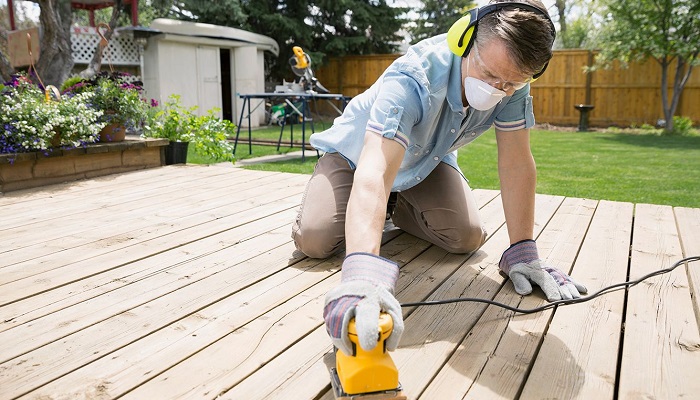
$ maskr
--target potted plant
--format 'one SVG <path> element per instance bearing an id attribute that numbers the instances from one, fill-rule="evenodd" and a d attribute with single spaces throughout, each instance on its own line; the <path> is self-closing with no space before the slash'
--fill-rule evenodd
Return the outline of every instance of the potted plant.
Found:
<path id="1" fill-rule="evenodd" d="M 110 73 L 101 72 L 91 79 L 70 78 L 62 86 L 64 94 L 93 93 L 92 105 L 103 112 L 100 121 L 106 124 L 100 134 L 100 141 L 112 142 L 124 140 L 127 131 L 136 131 L 140 130 L 147 116 L 149 106 L 142 97 L 143 88 L 141 82 L 137 81 L 129 82 L 129 74 L 117 72 Z"/>
<path id="2" fill-rule="evenodd" d="M 229 121 L 221 119 L 216 115 L 217 109 L 208 110 L 206 115 L 200 116 L 196 114 L 197 106 L 186 108 L 181 104 L 181 96 L 172 94 L 161 108 L 155 104 L 151 109 L 148 120 L 144 127 L 142 137 L 163 138 L 167 139 L 171 142 L 165 149 L 165 159 L 166 165 L 181 163 L 186 163 L 187 152 L 190 143 L 196 153 L 226 161 L 233 161 L 233 145 L 227 141 L 233 134 L 235 126 Z"/>
<path id="3" fill-rule="evenodd" d="M 48 152 L 53 147 L 64 146 L 77 147 L 96 141 L 100 130 L 105 124 L 99 121 L 103 112 L 90 106 L 93 97 L 91 93 L 55 98 L 50 98 L 42 88 L 34 84 L 24 74 L 18 74 L 4 84 L 0 93 L 0 125 L 2 129 L 0 137 L 0 153 L 16 153 L 38 151 Z"/>

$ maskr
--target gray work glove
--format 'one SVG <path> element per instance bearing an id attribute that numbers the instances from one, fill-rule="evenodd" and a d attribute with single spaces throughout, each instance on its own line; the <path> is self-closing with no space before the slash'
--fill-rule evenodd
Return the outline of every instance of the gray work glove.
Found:
<path id="1" fill-rule="evenodd" d="M 377 345 L 380 312 L 387 312 L 393 318 L 393 331 L 386 341 L 387 350 L 392 351 L 396 349 L 404 327 L 401 308 L 400 304 L 393 295 L 396 282 L 399 275 L 399 268 L 397 264 L 382 257 L 367 253 L 350 253 L 344 260 L 341 273 L 341 284 L 328 292 L 325 299 L 324 318 L 327 330 L 335 347 L 339 349 L 348 355 L 354 355 L 352 344 L 348 336 L 348 325 L 351 319 L 355 317 L 355 324 L 360 346 L 366 350 L 371 350 Z"/>
<path id="2" fill-rule="evenodd" d="M 587 288 L 571 279 L 569 275 L 553 267 L 545 265 L 538 255 L 536 244 L 534 240 L 523 240 L 512 245 L 504 252 L 498 266 L 512 281 L 517 293 L 523 295 L 532 293 L 531 281 L 541 287 L 549 302 L 564 299 L 568 300 L 581 297 L 581 293 L 587 293 Z"/>

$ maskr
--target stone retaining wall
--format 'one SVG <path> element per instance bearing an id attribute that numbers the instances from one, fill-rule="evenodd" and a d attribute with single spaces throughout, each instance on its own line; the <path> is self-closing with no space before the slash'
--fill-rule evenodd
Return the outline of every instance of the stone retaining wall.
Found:
<path id="1" fill-rule="evenodd" d="M 134 139 L 128 138 L 122 142 L 112 143 L 95 143 L 83 148 L 69 149 L 54 149 L 47 156 L 42 152 L 11 154 L 0 154 L 0 192 L 5 192 L 94 177 L 148 168 L 158 167 L 164 164 L 164 152 L 163 147 L 168 145 L 168 139 Z"/>

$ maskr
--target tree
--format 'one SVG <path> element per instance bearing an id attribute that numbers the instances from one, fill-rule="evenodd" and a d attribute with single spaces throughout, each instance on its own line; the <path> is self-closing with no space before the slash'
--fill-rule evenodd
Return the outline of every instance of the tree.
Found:
<path id="1" fill-rule="evenodd" d="M 399 42 L 402 38 L 397 34 L 404 22 L 401 17 L 407 9 L 390 7 L 385 0 L 224 0 L 219 2 L 204 2 L 200 0 L 154 0 L 153 5 L 163 10 L 168 17 L 172 18 L 239 28 L 271 37 L 276 40 L 280 48 L 280 56 L 276 57 L 266 54 L 266 63 L 269 69 L 266 74 L 272 81 L 290 80 L 295 78 L 287 61 L 293 55 L 292 46 L 301 46 L 311 57 L 316 68 L 328 56 L 339 56 L 350 54 L 390 53 L 396 51 Z"/>
<path id="2" fill-rule="evenodd" d="M 555 0 L 554 7 L 556 10 L 556 15 L 552 15 L 552 18 L 558 21 L 559 29 L 555 45 L 559 48 L 590 48 L 595 47 L 596 33 L 597 6 L 594 0 Z M 574 15 L 574 19 L 569 19 L 572 14 Z"/>
<path id="3" fill-rule="evenodd" d="M 241 1 L 237 0 L 224 0 L 212 1 L 190 0 L 176 1 L 170 11 L 170 16 L 176 19 L 203 22 L 218 25 L 233 27 L 242 27 L 245 23 L 247 17 L 242 8 Z"/>
<path id="4" fill-rule="evenodd" d="M 40 7 L 40 23 L 42 30 L 40 41 L 41 52 L 36 67 L 39 74 L 43 79 L 43 84 L 59 86 L 68 76 L 74 64 L 72 53 L 70 36 L 71 16 L 71 0 L 37 0 Z"/>
<path id="5" fill-rule="evenodd" d="M 103 39 L 99 42 L 92 59 L 86 69 L 81 72 L 81 76 L 88 79 L 94 77 L 101 70 L 103 50 L 107 47 L 116 27 L 121 14 L 122 0 L 115 0 L 112 8 L 112 12 L 110 20 L 108 24 L 109 28 L 107 31 L 102 33 Z"/>
<path id="6" fill-rule="evenodd" d="M 336 56 L 341 56 L 349 54 L 384 54 L 393 52 L 398 48 L 397 44 L 402 38 L 396 33 L 401 29 L 404 22 L 401 17 L 407 9 L 390 7 L 385 0 L 318 0 L 312 3 L 316 9 L 310 16 L 313 33 L 313 47 L 329 55 Z"/>
<path id="7" fill-rule="evenodd" d="M 411 43 L 415 43 L 426 38 L 447 32 L 454 22 L 464 15 L 470 9 L 476 6 L 475 2 L 471 0 L 425 0 L 423 3 L 423 8 L 418 11 L 419 16 L 415 21 L 415 26 L 408 29 L 413 38 Z"/>
<path id="8" fill-rule="evenodd" d="M 592 40 L 594 39 L 591 34 L 595 28 L 588 17 L 580 17 L 570 21 L 567 25 L 566 32 L 559 32 L 560 44 L 561 48 L 568 49 L 592 48 L 593 46 Z"/>
<path id="9" fill-rule="evenodd" d="M 291 80 L 295 78 L 288 64 L 288 60 L 292 55 L 292 46 L 301 46 L 306 52 L 310 52 L 314 63 L 321 61 L 320 49 L 313 47 L 312 39 L 314 34 L 312 27 L 307 20 L 310 16 L 312 6 L 310 0 L 258 0 L 243 2 L 243 11 L 247 14 L 246 22 L 241 26 L 244 29 L 271 37 L 276 40 L 280 48 L 279 56 L 275 57 L 270 54 L 265 53 L 267 69 L 266 76 L 271 81 L 280 82 L 284 79 Z"/>
<path id="10" fill-rule="evenodd" d="M 606 0 L 605 5 L 606 10 L 605 19 L 600 42 L 601 50 L 597 58 L 597 65 L 607 66 L 618 59 L 624 67 L 630 61 L 642 61 L 651 57 L 657 61 L 661 67 L 661 93 L 666 132 L 673 132 L 673 120 L 681 94 L 695 66 L 699 64 L 700 42 L 700 3 L 696 0 Z M 672 93 L 669 100 L 669 79 L 673 79 Z"/>

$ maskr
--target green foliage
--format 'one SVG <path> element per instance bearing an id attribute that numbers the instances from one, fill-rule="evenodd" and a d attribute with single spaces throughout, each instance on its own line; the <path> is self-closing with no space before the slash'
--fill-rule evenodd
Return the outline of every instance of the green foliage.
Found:
<path id="1" fill-rule="evenodd" d="M 617 129 L 618 133 L 604 132 L 579 133 L 536 130 L 531 130 L 531 144 L 538 170 L 537 193 L 584 198 L 669 205 L 687 207 L 700 207 L 700 142 L 700 136 L 665 136 L 654 134 L 629 134 Z M 458 163 L 469 180 L 471 188 L 499 189 L 496 140 L 493 129 L 469 145 L 459 149 Z M 277 163 L 255 164 L 244 167 L 250 169 L 289 172 L 312 173 L 317 157 L 307 157 L 305 163 L 284 161 Z"/>
<path id="2" fill-rule="evenodd" d="M 69 88 L 70 88 L 78 84 L 84 80 L 79 76 L 72 76 L 74 77 L 70 77 L 63 82 L 60 87 L 59 90 L 63 93 L 67 92 Z"/>
<path id="3" fill-rule="evenodd" d="M 157 1 L 138 1 L 138 13 L 139 25 L 144 26 L 149 26 L 152 20 L 167 15 L 169 6 Z M 131 4 L 122 4 L 117 22 L 117 26 L 129 26 L 132 24 L 131 11 Z M 78 26 L 90 26 L 89 19 L 89 12 L 85 10 L 74 9 L 72 13 L 72 23 Z M 103 23 L 109 23 L 113 12 L 112 7 L 108 7 L 94 11 L 95 21 L 96 24 Z"/>
<path id="4" fill-rule="evenodd" d="M 235 127 L 230 121 L 221 119 L 216 115 L 219 110 L 215 109 L 208 110 L 206 115 L 200 116 L 196 114 L 197 106 L 186 108 L 181 103 L 181 95 L 171 95 L 163 107 L 152 107 L 142 137 L 164 138 L 174 142 L 189 142 L 192 149 L 199 155 L 223 161 L 233 161 L 233 145 L 228 142 L 228 137 L 233 136 Z"/>
<path id="5" fill-rule="evenodd" d="M 562 48 L 569 49 L 579 49 L 577 48 L 591 49 L 595 47 L 594 43 L 595 37 L 595 28 L 589 16 L 583 16 L 568 22 L 566 32 L 560 35 Z"/>
<path id="6" fill-rule="evenodd" d="M 171 10 L 171 14 L 175 15 L 178 19 L 194 21 L 226 26 L 241 27 L 245 24 L 247 17 L 240 0 L 200 1 L 186 0 L 181 2 L 175 2 L 175 6 Z"/>
<path id="7" fill-rule="evenodd" d="M 243 29 L 275 38 L 280 47 L 279 57 L 266 53 L 266 64 L 269 69 L 266 74 L 271 81 L 291 80 L 295 78 L 288 65 L 288 59 L 293 55 L 292 46 L 301 46 L 311 57 L 315 67 L 321 65 L 326 57 L 353 54 L 382 54 L 395 52 L 401 39 L 397 34 L 404 22 L 401 17 L 408 9 L 392 7 L 384 0 L 262 0 L 252 1 L 226 0 L 219 2 L 192 0 L 155 0 L 152 5 L 159 10 L 169 10 L 163 15 L 171 18 L 215 24 Z"/>
<path id="8" fill-rule="evenodd" d="M 615 59 L 625 62 L 643 60 L 650 56 L 660 60 L 666 57 L 678 57 L 697 64 L 697 57 L 700 50 L 700 41 L 696 40 L 700 32 L 700 3 L 696 0 L 668 0 L 661 2 L 649 0 L 605 0 L 605 20 L 601 34 L 601 50 L 600 61 L 611 61 Z"/>
<path id="9" fill-rule="evenodd" d="M 678 116 L 674 116 L 673 119 L 674 123 L 673 124 L 673 130 L 671 133 L 675 135 L 686 136 L 691 136 L 693 132 L 693 123 L 692 119 L 688 117 Z"/>
<path id="10" fill-rule="evenodd" d="M 195 133 L 196 125 L 196 115 L 197 105 L 186 109 L 181 103 L 181 96 L 177 95 L 171 95 L 168 99 L 163 107 L 152 107 L 149 113 L 149 119 L 144 132 L 145 137 L 165 138 L 172 142 L 191 142 Z"/>
<path id="11" fill-rule="evenodd" d="M 667 132 L 673 132 L 673 116 L 676 111 L 681 94 L 691 74 L 693 67 L 700 64 L 700 39 L 700 2 L 696 0 L 666 0 L 661 2 L 650 0 L 604 0 L 606 18 L 600 36 L 600 52 L 597 57 L 597 66 L 608 66 L 617 59 L 624 67 L 631 61 L 640 61 L 652 56 L 661 66 L 660 90 Z M 668 89 L 672 85 L 672 93 L 669 97 Z"/>
<path id="12" fill-rule="evenodd" d="M 418 11 L 419 16 L 415 21 L 415 25 L 408 29 L 413 37 L 413 43 L 439 34 L 446 33 L 455 21 L 461 17 L 470 9 L 476 6 L 475 2 L 471 0 L 425 0 L 423 3 L 423 8 Z"/>
<path id="13" fill-rule="evenodd" d="M 80 79 L 70 78 L 62 85 L 64 94 L 72 95 L 85 92 L 93 93 L 92 105 L 103 112 L 101 121 L 107 123 L 123 124 L 131 130 L 139 130 L 147 116 L 149 106 L 141 96 L 143 90 L 140 81 L 129 82 L 127 74 L 116 72 L 112 73 L 102 72 L 90 79 Z"/>
<path id="14" fill-rule="evenodd" d="M 0 95 L 0 149 L 0 153 L 16 153 L 45 150 L 58 146 L 67 146 L 76 147 L 96 141 L 100 130 L 106 125 L 99 120 L 103 112 L 92 107 L 94 93 L 86 93 L 64 96 L 59 101 L 45 98 L 45 92 L 22 75 L 16 75 L 3 89 Z"/>

